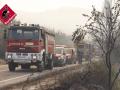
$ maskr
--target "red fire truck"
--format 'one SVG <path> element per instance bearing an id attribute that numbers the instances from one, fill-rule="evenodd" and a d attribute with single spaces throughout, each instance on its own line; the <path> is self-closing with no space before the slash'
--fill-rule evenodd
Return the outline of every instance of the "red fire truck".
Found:
<path id="1" fill-rule="evenodd" d="M 54 62 L 54 66 L 62 66 L 66 64 L 66 56 L 65 49 L 65 45 L 56 45 L 55 48 L 55 53 Z"/>
<path id="2" fill-rule="evenodd" d="M 15 71 L 16 67 L 18 67 L 20 64 L 22 69 L 29 69 L 31 65 L 33 65 L 37 66 L 37 70 L 40 71 L 42 71 L 44 69 L 52 69 L 53 65 L 53 59 L 55 43 L 55 35 L 53 33 L 47 32 L 49 31 L 45 29 L 47 28 L 41 27 L 38 25 L 37 25 L 32 24 L 28 26 L 26 25 L 17 25 L 9 26 L 11 27 L 7 30 L 8 36 L 7 41 L 7 45 L 6 49 L 5 58 L 6 59 L 8 63 L 9 71 Z"/>
<path id="3" fill-rule="evenodd" d="M 74 47 L 66 46 L 65 48 L 66 58 L 66 62 L 67 64 L 71 64 L 76 63 L 75 58 L 75 48 Z"/>

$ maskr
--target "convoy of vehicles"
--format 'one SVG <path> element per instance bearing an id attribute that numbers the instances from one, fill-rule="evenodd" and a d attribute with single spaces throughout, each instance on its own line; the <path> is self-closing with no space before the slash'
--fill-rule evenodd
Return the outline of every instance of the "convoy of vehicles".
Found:
<path id="1" fill-rule="evenodd" d="M 52 69 L 54 65 L 55 66 L 63 66 L 67 64 L 71 64 L 76 63 L 75 58 L 75 48 L 69 46 L 63 45 L 55 45 L 55 35 L 47 30 L 45 27 L 40 27 L 42 26 L 32 24 L 28 26 L 25 24 L 21 25 L 16 25 L 10 26 L 8 30 L 7 31 L 7 43 L 5 57 L 6 62 L 7 60 L 9 71 L 15 71 L 16 67 L 21 66 L 22 69 L 29 69 L 30 67 L 30 66 L 34 65 L 36 66 L 38 71 L 42 71 L 44 69 Z"/>
<path id="2" fill-rule="evenodd" d="M 75 48 L 68 46 L 65 47 L 66 58 L 66 62 L 67 64 L 71 64 L 76 63 L 75 58 Z"/>
<path id="3" fill-rule="evenodd" d="M 49 32 L 43 27 L 41 27 L 38 25 L 36 25 L 32 24 L 28 26 L 26 25 L 16 25 L 10 26 L 10 27 L 7 31 L 8 34 L 7 43 L 5 58 L 7 60 L 9 69 L 11 71 L 15 71 L 15 68 L 19 66 L 20 64 L 22 69 L 26 69 L 30 68 L 31 65 L 33 65 L 37 66 L 37 70 L 40 71 L 42 71 L 44 69 L 52 69 L 53 67 L 53 58 L 54 54 L 55 40 L 55 36 L 54 34 Z"/>

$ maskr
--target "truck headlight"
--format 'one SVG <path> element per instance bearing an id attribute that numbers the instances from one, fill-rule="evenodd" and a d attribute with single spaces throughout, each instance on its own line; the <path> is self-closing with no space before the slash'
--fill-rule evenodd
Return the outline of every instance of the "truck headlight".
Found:
<path id="1" fill-rule="evenodd" d="M 63 58 L 61 57 L 60 55 L 58 58 L 59 60 Z"/>
<path id="2" fill-rule="evenodd" d="M 37 56 L 34 56 L 31 58 L 36 59 L 37 59 Z"/>
<path id="3" fill-rule="evenodd" d="M 37 59 L 37 54 L 31 54 L 31 58 L 33 59 Z"/>
<path id="4" fill-rule="evenodd" d="M 12 58 L 12 55 L 7 55 L 7 58 L 10 59 Z"/>

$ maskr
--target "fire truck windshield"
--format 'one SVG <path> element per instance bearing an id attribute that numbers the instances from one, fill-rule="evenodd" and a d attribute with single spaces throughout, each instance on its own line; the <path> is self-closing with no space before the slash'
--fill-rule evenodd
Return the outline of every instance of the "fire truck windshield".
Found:
<path id="1" fill-rule="evenodd" d="M 12 39 L 26 39 L 35 40 L 39 39 L 39 31 L 37 30 L 24 30 L 19 29 L 15 30 L 9 30 L 8 37 Z"/>
<path id="2" fill-rule="evenodd" d="M 67 48 L 65 52 L 68 54 L 71 54 L 72 53 L 72 49 Z"/>

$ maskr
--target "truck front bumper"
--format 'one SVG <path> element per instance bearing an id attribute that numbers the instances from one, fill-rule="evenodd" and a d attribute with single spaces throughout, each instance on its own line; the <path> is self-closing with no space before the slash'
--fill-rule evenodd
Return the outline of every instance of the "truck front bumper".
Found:
<path id="1" fill-rule="evenodd" d="M 20 64 L 25 63 L 35 63 L 39 61 L 42 61 L 42 55 L 39 53 L 16 53 L 6 52 L 6 56 L 5 57 L 7 62 L 9 62 L 13 61 L 15 63 L 22 63 Z"/>
<path id="2" fill-rule="evenodd" d="M 19 60 L 8 59 L 6 60 L 8 64 L 8 62 L 13 62 L 19 64 L 27 64 L 36 63 L 40 61 L 38 60 L 23 60 L 19 59 Z"/>

